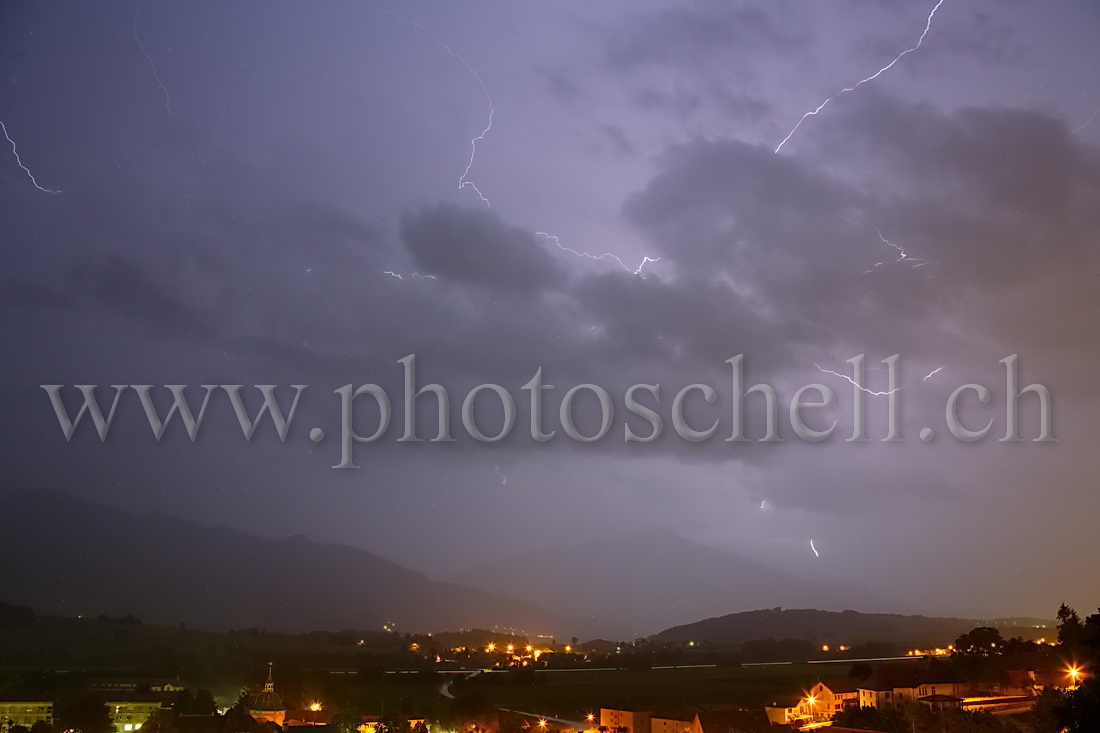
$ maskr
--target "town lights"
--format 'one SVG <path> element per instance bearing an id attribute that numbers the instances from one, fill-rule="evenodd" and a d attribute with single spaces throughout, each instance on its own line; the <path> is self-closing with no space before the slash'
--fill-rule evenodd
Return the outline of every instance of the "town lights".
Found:
<path id="1" fill-rule="evenodd" d="M 593 722 L 595 719 L 595 715 L 591 713 L 587 714 L 586 719 L 589 722 Z"/>
<path id="2" fill-rule="evenodd" d="M 538 725 L 542 728 L 546 728 L 547 726 L 547 721 L 544 719 L 540 719 Z"/>
<path id="3" fill-rule="evenodd" d="M 1080 668 L 1076 666 L 1071 666 L 1067 671 L 1072 681 L 1074 686 L 1076 686 L 1079 680 L 1082 675 Z"/>
<path id="4" fill-rule="evenodd" d="M 313 712 L 320 712 L 322 709 L 322 704 L 319 702 L 314 702 L 309 705 L 309 710 Z"/>
<path id="5" fill-rule="evenodd" d="M 489 643 L 487 647 L 487 651 L 490 652 L 494 652 L 496 648 L 496 647 L 495 643 Z"/>

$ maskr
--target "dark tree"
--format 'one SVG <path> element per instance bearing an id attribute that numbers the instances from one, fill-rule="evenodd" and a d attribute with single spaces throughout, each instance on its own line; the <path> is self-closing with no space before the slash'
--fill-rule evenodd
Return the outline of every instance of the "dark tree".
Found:
<path id="1" fill-rule="evenodd" d="M 1072 651 L 1076 648 L 1081 641 L 1084 633 L 1084 628 L 1080 618 L 1075 610 L 1063 603 L 1060 607 L 1057 614 L 1058 623 L 1058 640 L 1061 645 Z"/>
<path id="2" fill-rule="evenodd" d="M 977 627 L 960 637 L 954 642 L 955 652 L 959 654 L 989 656 L 1000 652 L 1004 645 L 1004 640 L 999 630 L 992 627 Z"/>
<path id="3" fill-rule="evenodd" d="M 1063 726 L 1059 720 L 1059 710 L 1065 705 L 1066 695 L 1062 690 L 1052 687 L 1047 687 L 1037 696 L 1033 709 L 1023 717 L 1027 718 L 1025 723 L 1028 733 L 1061 733 Z"/>
<path id="4" fill-rule="evenodd" d="M 362 722 L 363 715 L 361 711 L 354 709 L 349 709 L 345 708 L 340 710 L 333 715 L 329 726 L 340 733 L 356 733 Z"/>
<path id="5" fill-rule="evenodd" d="M 912 728 L 902 715 L 894 711 L 881 710 L 877 708 L 859 707 L 848 707 L 836 713 L 833 719 L 834 726 L 852 728 L 885 733 L 907 733 Z"/>
<path id="6" fill-rule="evenodd" d="M 1082 670 L 1084 677 L 1078 688 L 1068 694 L 1065 703 L 1055 711 L 1060 723 L 1071 733 L 1083 733 L 1087 731 L 1100 731 L 1100 613 L 1089 616 L 1078 632 L 1074 630 L 1073 620 L 1077 615 L 1063 605 L 1063 609 L 1071 611 L 1064 620 L 1061 608 L 1059 612 L 1059 618 L 1070 631 L 1071 638 L 1076 633 L 1077 648 L 1073 659 L 1067 661 L 1074 663 Z"/>
<path id="7" fill-rule="evenodd" d="M 1075 690 L 1069 693 L 1063 706 L 1058 709 L 1058 717 L 1059 721 L 1069 733 L 1095 733 L 1100 730 L 1100 679 L 1094 676 L 1087 679 Z"/>
<path id="8" fill-rule="evenodd" d="M 31 624 L 36 620 L 36 615 L 32 609 L 28 607 L 11 605 L 6 603 L 0 602 L 0 626 L 26 626 Z"/>
<path id="9" fill-rule="evenodd" d="M 100 700 L 93 696 L 85 696 L 74 701 L 63 708 L 58 716 L 59 728 L 64 729 L 71 729 L 80 733 L 114 733 L 115 729 L 107 706 Z"/>

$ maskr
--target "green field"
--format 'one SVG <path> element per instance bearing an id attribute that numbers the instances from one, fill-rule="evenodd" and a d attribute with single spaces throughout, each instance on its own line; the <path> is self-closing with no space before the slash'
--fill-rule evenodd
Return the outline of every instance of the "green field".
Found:
<path id="1" fill-rule="evenodd" d="M 463 689 L 484 692 L 493 703 L 505 708 L 581 721 L 585 714 L 606 707 L 639 705 L 649 709 L 670 709 L 684 706 L 710 704 L 733 704 L 747 707 L 764 705 L 779 696 L 797 692 L 820 678 L 846 676 L 851 664 L 845 662 L 837 664 L 798 664 L 774 666 L 687 668 L 640 670 L 576 671 L 554 671 L 540 673 L 538 685 L 506 684 L 503 675 L 485 674 L 471 680 Z"/>

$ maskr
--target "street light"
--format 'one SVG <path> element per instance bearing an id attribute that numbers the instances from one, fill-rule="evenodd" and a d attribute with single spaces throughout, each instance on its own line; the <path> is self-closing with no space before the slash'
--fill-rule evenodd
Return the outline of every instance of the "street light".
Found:
<path id="1" fill-rule="evenodd" d="M 1078 683 L 1079 679 L 1081 675 L 1081 670 L 1076 666 L 1071 666 L 1068 671 L 1068 673 L 1073 683 L 1073 686 L 1076 687 Z"/>

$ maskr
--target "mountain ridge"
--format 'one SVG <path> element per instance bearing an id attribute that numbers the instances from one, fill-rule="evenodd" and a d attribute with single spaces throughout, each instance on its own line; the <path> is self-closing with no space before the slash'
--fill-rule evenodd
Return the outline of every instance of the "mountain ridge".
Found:
<path id="1" fill-rule="evenodd" d="M 530 634 L 598 634 L 615 628 L 613 624 L 583 621 L 549 611 L 532 602 L 429 578 L 424 573 L 348 545 L 318 543 L 301 536 L 272 541 L 219 525 L 210 527 L 159 512 L 137 515 L 50 489 L 17 489 L 0 496 L 0 515 L 22 518 L 0 534 L 0 554 L 20 561 L 0 564 L 0 587 L 4 587 L 6 600 L 61 615 L 136 615 L 153 622 L 223 628 L 261 627 L 279 631 L 352 628 L 375 629 L 394 624 L 399 631 L 422 632 L 471 627 L 518 629 Z"/>

